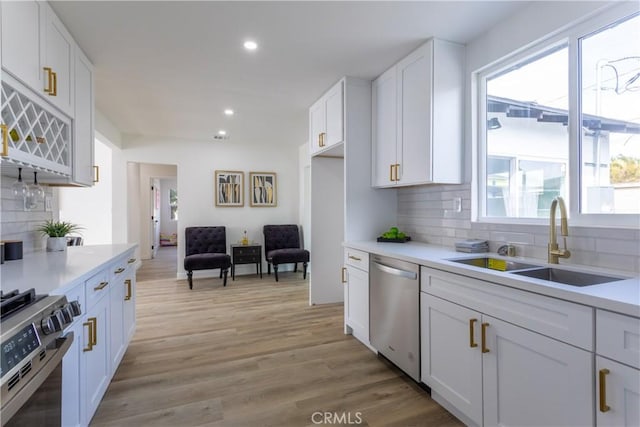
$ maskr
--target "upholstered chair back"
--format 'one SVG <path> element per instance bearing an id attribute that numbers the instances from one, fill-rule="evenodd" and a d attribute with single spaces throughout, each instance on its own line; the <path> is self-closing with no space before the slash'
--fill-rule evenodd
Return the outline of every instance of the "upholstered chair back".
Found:
<path id="1" fill-rule="evenodd" d="M 265 243 L 265 254 L 273 250 L 293 248 L 300 248 L 300 239 L 298 226 L 289 224 L 287 225 L 265 225 L 263 228 Z"/>
<path id="2" fill-rule="evenodd" d="M 226 242 L 226 231 L 224 226 L 210 226 L 208 227 L 187 227 L 185 230 L 185 255 L 187 256 L 195 254 L 212 253 L 227 253 Z"/>

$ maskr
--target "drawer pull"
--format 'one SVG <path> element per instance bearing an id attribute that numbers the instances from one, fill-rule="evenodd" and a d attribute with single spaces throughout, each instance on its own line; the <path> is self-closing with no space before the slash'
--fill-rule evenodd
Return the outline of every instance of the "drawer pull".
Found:
<path id="1" fill-rule="evenodd" d="M 490 327 L 489 323 L 482 323 L 481 328 L 481 339 L 482 353 L 487 353 L 490 351 L 486 346 L 486 330 L 489 325 Z"/>
<path id="2" fill-rule="evenodd" d="M 121 268 L 123 267 L 119 268 L 116 270 L 115 271 L 116 274 L 119 274 L 125 271 L 125 268 Z"/>
<path id="3" fill-rule="evenodd" d="M 93 327 L 93 323 L 90 318 L 88 322 L 84 322 L 83 325 L 88 327 L 88 331 L 89 341 L 87 347 L 83 348 L 83 352 L 92 351 L 93 347 L 93 331 L 92 333 Z"/>
<path id="4" fill-rule="evenodd" d="M 132 280 L 130 279 L 128 279 L 123 282 L 125 283 L 127 290 L 127 292 L 124 298 L 125 301 L 127 301 L 131 300 L 132 294 Z"/>
<path id="5" fill-rule="evenodd" d="M 346 275 L 347 269 L 344 267 L 342 267 L 341 275 L 341 279 L 342 283 L 346 284 L 347 282 Z"/>
<path id="6" fill-rule="evenodd" d="M 601 369 L 599 372 L 599 407 L 600 411 L 604 413 L 609 411 L 611 409 L 606 403 L 606 376 L 611 372 L 607 369 Z"/>
<path id="7" fill-rule="evenodd" d="M 469 345 L 472 349 L 473 348 L 477 347 L 478 345 L 474 340 L 474 324 L 479 320 L 477 319 L 470 319 L 469 322 Z"/>
<path id="8" fill-rule="evenodd" d="M 104 289 L 108 284 L 108 282 L 104 281 L 106 282 L 100 282 L 100 284 L 98 286 L 94 287 L 94 291 L 98 291 Z"/>
<path id="9" fill-rule="evenodd" d="M 358 257 L 351 255 L 349 255 L 348 258 L 356 261 L 361 261 L 362 259 Z"/>
<path id="10" fill-rule="evenodd" d="M 130 264 L 131 264 L 135 262 L 136 260 L 136 258 L 131 258 L 127 261 L 129 265 Z"/>
<path id="11" fill-rule="evenodd" d="M 2 135 L 2 152 L 0 156 L 4 157 L 8 156 L 9 147 L 8 144 L 8 128 L 6 124 L 2 124 L 1 123 L 0 128 Z"/>

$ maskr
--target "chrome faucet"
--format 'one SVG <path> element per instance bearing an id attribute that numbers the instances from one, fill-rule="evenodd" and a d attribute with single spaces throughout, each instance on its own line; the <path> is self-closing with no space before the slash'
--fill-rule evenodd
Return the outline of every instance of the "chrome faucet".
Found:
<path id="1" fill-rule="evenodd" d="M 568 235 L 568 228 L 566 207 L 562 197 L 559 196 L 554 198 L 551 204 L 550 211 L 550 231 L 548 249 L 548 263 L 559 264 L 559 258 L 569 258 L 571 254 L 567 248 L 566 239 Z M 559 246 L 557 242 L 556 227 L 556 209 L 559 204 L 561 219 L 561 232 L 564 242 L 564 249 L 559 249 Z"/>

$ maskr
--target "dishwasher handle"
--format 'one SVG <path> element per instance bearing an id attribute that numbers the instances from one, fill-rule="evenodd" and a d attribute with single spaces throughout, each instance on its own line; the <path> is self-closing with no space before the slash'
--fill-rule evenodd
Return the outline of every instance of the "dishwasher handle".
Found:
<path id="1" fill-rule="evenodd" d="M 409 271 L 399 269 L 395 268 L 376 262 L 371 262 L 375 267 L 384 272 L 389 274 L 412 280 L 417 280 L 417 273 Z"/>

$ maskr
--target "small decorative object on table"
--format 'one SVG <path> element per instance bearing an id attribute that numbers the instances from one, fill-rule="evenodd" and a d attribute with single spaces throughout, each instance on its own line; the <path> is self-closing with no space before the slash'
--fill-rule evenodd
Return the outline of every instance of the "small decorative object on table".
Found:
<path id="1" fill-rule="evenodd" d="M 82 226 L 65 221 L 59 221 L 47 220 L 44 224 L 40 225 L 36 230 L 40 232 L 44 236 L 48 236 L 47 245 L 47 251 L 64 251 L 67 247 L 67 241 L 66 236 L 72 232 L 81 230 Z"/>
<path id="2" fill-rule="evenodd" d="M 411 240 L 410 236 L 408 236 L 404 233 L 399 231 L 398 227 L 391 227 L 388 231 L 384 233 L 379 237 L 377 238 L 377 242 L 388 242 L 403 243 Z"/>
<path id="3" fill-rule="evenodd" d="M 241 244 L 245 246 L 247 246 L 249 243 L 248 235 L 246 230 L 244 230 L 243 236 L 241 240 Z"/>

